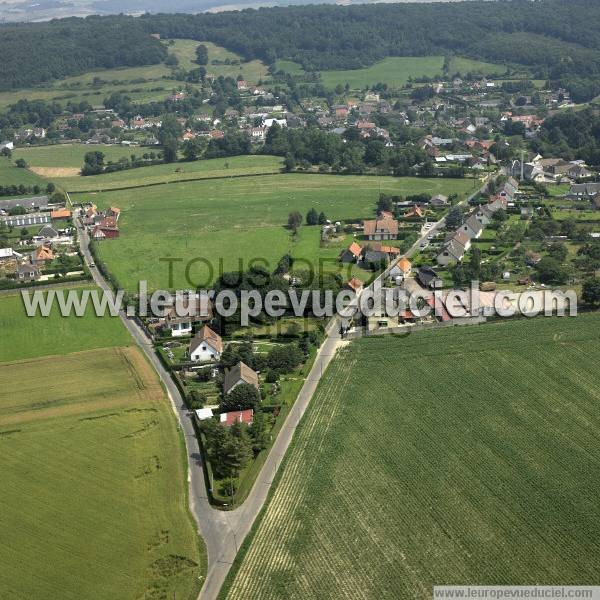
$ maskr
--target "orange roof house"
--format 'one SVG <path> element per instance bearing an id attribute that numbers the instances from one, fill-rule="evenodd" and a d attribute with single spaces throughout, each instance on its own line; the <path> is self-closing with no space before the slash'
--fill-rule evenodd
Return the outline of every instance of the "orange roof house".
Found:
<path id="1" fill-rule="evenodd" d="M 410 208 L 404 215 L 404 218 L 412 218 L 416 217 L 420 218 L 424 216 L 424 212 L 423 211 L 418 205 L 414 205 L 411 210 Z"/>
<path id="2" fill-rule="evenodd" d="M 61 209 L 57 210 L 51 211 L 51 219 L 61 219 L 70 218 L 71 216 L 71 211 L 66 209 Z"/>
<path id="3" fill-rule="evenodd" d="M 398 223 L 395 219 L 385 218 L 384 219 L 368 220 L 363 221 L 364 231 L 364 235 L 370 240 L 388 240 L 395 239 L 398 234 Z"/>
<path id="4" fill-rule="evenodd" d="M 363 287 L 364 283 L 359 279 L 355 277 L 351 279 L 346 283 L 346 287 L 354 291 L 355 292 L 359 292 Z"/>
<path id="5" fill-rule="evenodd" d="M 402 272 L 406 275 L 410 273 L 412 268 L 412 266 L 410 262 L 407 258 L 403 257 L 398 263 L 398 266 Z"/>
<path id="6" fill-rule="evenodd" d="M 39 262 L 52 261 L 54 258 L 53 252 L 51 248 L 44 245 L 40 245 L 32 254 L 32 262 Z"/>
<path id="7" fill-rule="evenodd" d="M 352 242 L 352 244 L 346 249 L 341 252 L 339 259 L 341 262 L 348 263 L 353 263 L 359 261 L 363 251 L 363 248 L 356 242 Z"/>

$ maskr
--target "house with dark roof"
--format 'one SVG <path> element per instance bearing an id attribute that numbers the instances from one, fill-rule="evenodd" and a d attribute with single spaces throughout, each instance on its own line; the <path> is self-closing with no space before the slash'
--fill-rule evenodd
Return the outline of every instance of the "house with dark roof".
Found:
<path id="1" fill-rule="evenodd" d="M 581 184 L 573 184 L 568 192 L 565 198 L 577 200 L 582 199 L 591 199 L 600 193 L 600 183 L 585 183 Z"/>
<path id="2" fill-rule="evenodd" d="M 259 389 L 259 379 L 258 375 L 254 370 L 241 361 L 226 372 L 224 377 L 223 392 L 226 395 L 230 393 L 237 385 L 246 384 L 251 385 L 257 389 Z"/>
<path id="3" fill-rule="evenodd" d="M 441 288 L 443 284 L 443 282 L 438 276 L 436 272 L 432 267 L 427 266 L 423 266 L 418 269 L 417 274 L 417 279 L 422 286 L 428 289 Z"/>
<path id="4" fill-rule="evenodd" d="M 479 238 L 484 228 L 480 221 L 476 218 L 475 214 L 471 214 L 459 229 L 461 231 L 468 235 L 469 239 L 475 239 Z"/>
<path id="5" fill-rule="evenodd" d="M 39 267 L 33 264 L 25 263 L 17 267 L 16 276 L 19 281 L 33 281 L 39 279 L 41 275 L 41 271 Z"/>

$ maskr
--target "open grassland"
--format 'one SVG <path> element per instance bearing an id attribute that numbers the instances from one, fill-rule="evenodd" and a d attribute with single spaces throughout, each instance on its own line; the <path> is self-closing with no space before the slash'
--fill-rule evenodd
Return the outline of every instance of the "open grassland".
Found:
<path id="1" fill-rule="evenodd" d="M 59 357 L 51 356 L 0 365 L 0 448 L 2 452 L 0 510 L 0 587 L 5 598 L 107 599 L 196 598 L 206 564 L 187 510 L 181 443 L 170 408 L 154 372 L 137 348 L 96 349 Z"/>
<path id="2" fill-rule="evenodd" d="M 480 73 L 486 76 L 490 76 L 494 75 L 499 76 L 503 75 L 506 71 L 506 67 L 502 65 L 476 60 L 455 56 L 451 58 L 448 72 L 452 76 L 458 73 L 463 76 L 469 73 Z"/>
<path id="3" fill-rule="evenodd" d="M 393 87 L 399 87 L 405 85 L 409 80 L 424 77 L 442 77 L 444 61 L 444 56 L 428 56 L 424 57 L 388 57 L 364 69 L 320 71 L 323 84 L 329 88 L 333 88 L 339 84 L 344 85 L 348 83 L 352 89 L 361 89 L 381 82 Z M 452 57 L 449 69 L 449 75 L 473 73 L 478 73 L 489 76 L 494 75 L 501 76 L 506 70 L 506 66 L 460 57 Z M 304 73 L 302 66 L 294 61 L 284 60 L 277 60 L 274 65 L 274 71 L 283 71 L 296 76 Z"/>
<path id="4" fill-rule="evenodd" d="M 48 182 L 29 170 L 15 166 L 14 160 L 20 156 L 13 153 L 13 159 L 9 159 L 8 157 L 0 156 L 0 186 L 23 185 L 28 186 L 33 186 L 38 185 L 43 191 Z"/>
<path id="5" fill-rule="evenodd" d="M 594 376 L 600 365 L 600 314 L 587 314 L 576 318 L 523 320 L 456 329 L 433 330 L 404 337 L 364 338 L 341 350 L 330 366 L 295 435 L 270 498 L 234 568 L 221 596 L 233 599 L 368 598 L 430 598 L 434 584 L 596 584 L 600 565 L 600 480 L 597 475 L 600 464 L 600 381 Z"/>
<path id="6" fill-rule="evenodd" d="M 206 66 L 207 74 L 211 75 L 236 78 L 240 75 L 250 84 L 256 84 L 261 80 L 266 78 L 268 71 L 267 66 L 259 60 L 255 60 L 244 63 L 240 56 L 222 47 L 209 42 L 196 42 L 196 44 L 203 44 L 207 47 L 208 55 L 208 63 Z M 219 64 L 214 64 L 215 60 Z M 231 64 L 232 62 L 240 64 Z"/>
<path id="7" fill-rule="evenodd" d="M 118 160 L 123 157 L 128 157 L 132 154 L 142 154 L 148 150 L 144 148 L 132 148 L 116 145 L 91 145 L 75 143 L 73 144 L 60 144 L 44 146 L 35 146 L 24 148 L 16 148 L 13 152 L 13 159 L 23 158 L 31 168 L 36 169 L 40 168 L 53 169 L 79 169 L 83 166 L 85 153 L 99 151 L 105 155 L 105 162 Z"/>
<path id="8" fill-rule="evenodd" d="M 285 227 L 290 212 L 298 209 L 304 216 L 311 207 L 323 212 L 332 220 L 356 219 L 373 217 L 378 192 L 405 195 L 421 192 L 464 195 L 473 186 L 470 180 L 286 174 L 202 181 L 102 193 L 80 197 L 95 201 L 100 207 L 115 205 L 122 209 L 120 220 L 120 238 L 99 243 L 99 254 L 121 285 L 136 290 L 139 279 L 147 279 L 151 288 L 171 288 L 193 284 L 208 285 L 217 277 L 220 267 L 226 271 L 248 267 L 248 261 L 255 258 L 266 259 L 271 269 L 287 251 L 299 258 L 304 258 L 293 248 L 297 244 L 306 249 L 306 241 L 296 242 Z M 185 271 L 189 260 L 206 258 L 214 267 L 211 277 L 204 262 L 197 261 L 188 268 L 190 281 L 186 281 Z M 167 257 L 181 260 L 173 265 L 173 279 L 169 282 Z M 314 253 L 319 252 L 318 237 L 314 236 Z M 305 257 L 312 260 L 314 254 Z"/>
<path id="9" fill-rule="evenodd" d="M 321 78 L 324 85 L 328 88 L 333 88 L 339 84 L 344 85 L 348 83 L 352 89 L 362 88 L 382 82 L 394 87 L 402 86 L 411 78 L 441 76 L 443 68 L 443 56 L 428 56 L 426 57 L 389 57 L 382 60 L 369 67 L 355 70 L 343 70 L 321 71 Z"/>
<path id="10" fill-rule="evenodd" d="M 58 183 L 67 190 L 71 192 L 92 191 L 101 191 L 183 181 L 221 177 L 225 178 L 243 175 L 255 175 L 269 173 L 279 173 L 282 167 L 282 160 L 278 157 L 255 155 L 249 155 L 216 159 L 155 165 L 93 176 L 79 176 L 62 178 Z M 140 155 L 148 151 L 148 148 L 131 148 L 128 153 Z"/>
<path id="11" fill-rule="evenodd" d="M 0 297 L 0 329 L 2 336 L 2 344 L 0 344 L 0 362 L 12 361 L 53 354 L 66 354 L 83 350 L 128 344 L 130 339 L 117 317 L 95 317 L 90 304 L 84 317 L 63 318 L 60 314 L 58 307 L 54 305 L 49 317 L 43 318 L 39 316 L 30 318 L 26 315 L 21 293 Z M 67 293 L 67 287 L 57 291 Z M 33 294 L 33 290 L 28 290 L 24 293 Z M 80 295 L 82 288 L 78 288 Z"/>

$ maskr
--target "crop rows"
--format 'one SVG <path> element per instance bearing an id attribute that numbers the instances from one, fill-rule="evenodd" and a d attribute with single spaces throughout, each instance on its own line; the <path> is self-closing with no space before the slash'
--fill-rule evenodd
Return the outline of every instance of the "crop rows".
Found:
<path id="1" fill-rule="evenodd" d="M 429 598 L 434 584 L 521 584 L 532 583 L 593 584 L 600 568 L 599 446 L 600 414 L 600 382 L 592 374 L 600 370 L 600 315 L 583 315 L 576 319 L 521 321 L 465 329 L 430 332 L 403 339 L 363 339 L 344 349 L 332 364 L 316 394 L 292 444 L 279 481 L 246 554 L 231 581 L 227 598 Z"/>

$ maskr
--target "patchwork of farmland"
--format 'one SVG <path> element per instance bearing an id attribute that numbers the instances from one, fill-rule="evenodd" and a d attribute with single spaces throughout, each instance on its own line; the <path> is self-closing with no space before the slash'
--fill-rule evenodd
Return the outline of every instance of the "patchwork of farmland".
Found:
<path id="1" fill-rule="evenodd" d="M 99 244 L 99 254 L 121 285 L 129 289 L 135 289 L 140 279 L 146 279 L 152 289 L 190 286 L 190 282 L 208 286 L 221 271 L 239 270 L 239 260 L 246 269 L 250 259 L 265 259 L 272 269 L 287 251 L 314 264 L 322 256 L 317 237 L 313 236 L 314 244 L 310 246 L 302 241 L 305 234 L 295 241 L 285 227 L 290 212 L 298 209 L 304 216 L 311 207 L 324 212 L 331 220 L 368 218 L 374 215 L 376 200 L 379 192 L 402 195 L 421 193 L 466 194 L 473 186 L 473 180 L 377 177 L 283 174 L 179 183 L 163 186 L 99 193 L 91 196 L 81 195 L 78 199 L 91 199 L 101 207 L 115 205 L 121 207 L 120 238 Z M 169 264 L 165 259 L 179 259 L 173 265 L 173 280 L 169 281 Z M 204 258 L 213 264 L 212 277 Z"/>
<path id="2" fill-rule="evenodd" d="M 175 418 L 154 371 L 137 348 L 124 346 L 129 340 L 117 319 L 94 319 L 90 314 L 80 318 L 25 319 L 17 296 L 0 298 L 3 343 L 0 366 L 0 450 L 2 454 L 0 497 L 0 587 L 3 597 L 81 599 L 196 598 L 206 567 L 206 558 L 187 507 L 185 464 Z"/>
<path id="3" fill-rule="evenodd" d="M 600 464 L 600 381 L 594 376 L 600 365 L 600 314 L 587 314 L 576 318 L 523 320 L 459 329 L 429 331 L 402 338 L 361 339 L 344 348 L 330 366 L 296 434 L 270 498 L 221 595 L 234 600 L 292 598 L 430 598 L 434 584 L 595 584 L 600 570 L 600 481 L 597 475 Z"/>

